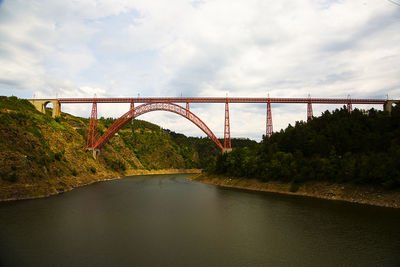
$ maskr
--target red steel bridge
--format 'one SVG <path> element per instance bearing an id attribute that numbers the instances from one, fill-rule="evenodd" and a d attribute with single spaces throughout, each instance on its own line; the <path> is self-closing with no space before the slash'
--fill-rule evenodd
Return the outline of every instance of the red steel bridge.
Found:
<path id="1" fill-rule="evenodd" d="M 229 109 L 229 103 L 266 103 L 266 136 L 270 137 L 273 131 L 271 103 L 300 103 L 307 104 L 307 120 L 312 119 L 313 115 L 312 104 L 342 104 L 347 105 L 348 112 L 352 112 L 352 104 L 364 104 L 383 105 L 383 109 L 390 112 L 393 103 L 398 102 L 398 100 L 377 99 L 355 99 L 349 98 L 345 99 L 321 98 L 245 98 L 238 97 L 236 98 L 228 97 L 150 97 L 146 98 L 139 97 L 135 98 L 69 98 L 47 99 L 38 99 L 32 100 L 37 108 L 42 100 L 44 107 L 47 103 L 56 101 L 59 111 L 62 104 L 92 103 L 92 107 L 88 137 L 87 138 L 87 148 L 98 151 L 103 147 L 116 132 L 133 119 L 148 112 L 162 110 L 172 112 L 180 115 L 189 120 L 197 126 L 224 152 L 229 152 L 231 148 Z M 206 124 L 200 118 L 190 111 L 190 103 L 225 103 L 224 145 L 222 145 L 218 139 Z M 97 130 L 97 103 L 130 103 L 130 109 L 118 119 L 99 137 Z M 135 107 L 135 103 L 140 105 Z M 57 109 L 53 106 L 53 110 Z"/>

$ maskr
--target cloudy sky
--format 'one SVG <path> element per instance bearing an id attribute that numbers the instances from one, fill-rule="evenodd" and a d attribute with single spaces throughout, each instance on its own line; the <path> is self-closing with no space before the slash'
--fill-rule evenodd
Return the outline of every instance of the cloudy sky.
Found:
<path id="1" fill-rule="evenodd" d="M 31 98 L 77 97 L 90 97 L 153 96 L 217 96 L 280 97 L 320 97 L 385 98 L 400 98 L 400 5 L 386 0 L 283 0 L 277 1 L 257 0 L 38 0 L 0 0 L 0 94 Z M 232 137 L 249 137 L 259 140 L 265 132 L 266 105 L 230 104 Z M 197 127 L 177 115 L 164 112 L 153 112 L 139 117 L 186 135 L 205 136 Z M 224 104 L 194 104 L 190 107 L 219 137 L 223 136 Z M 277 105 L 272 106 L 274 130 L 278 130 L 297 120 L 306 120 L 306 105 Z M 102 104 L 98 106 L 100 116 L 117 117 L 129 110 L 127 105 Z M 89 117 L 90 105 L 63 105 L 62 110 L 77 115 Z M 314 114 L 318 115 L 324 110 L 338 108 L 333 106 L 314 105 Z"/>

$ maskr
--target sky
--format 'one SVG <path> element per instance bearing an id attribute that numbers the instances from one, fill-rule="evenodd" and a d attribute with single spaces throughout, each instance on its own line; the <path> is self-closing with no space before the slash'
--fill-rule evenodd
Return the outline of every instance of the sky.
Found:
<path id="1" fill-rule="evenodd" d="M 395 0 L 283 0 L 277 1 L 257 0 L 38 0 L 0 0 L 0 95 L 15 96 L 23 98 L 88 97 L 190 97 L 210 96 L 221 97 L 288 97 L 375 98 L 400 99 L 400 7 Z M 231 136 L 260 140 L 266 129 L 266 104 L 230 104 Z M 192 136 L 206 136 L 202 131 L 181 116 L 158 110 L 138 117 L 169 129 Z M 217 137 L 223 138 L 225 104 L 191 104 L 191 111 L 201 118 Z M 275 132 L 299 120 L 307 120 L 307 106 L 303 104 L 271 104 Z M 128 111 L 129 104 L 98 104 L 98 116 L 118 117 Z M 61 111 L 84 117 L 90 116 L 91 106 L 84 104 L 76 105 L 64 104 Z M 313 105 L 314 115 L 318 116 L 326 109 L 335 109 L 341 106 Z"/>

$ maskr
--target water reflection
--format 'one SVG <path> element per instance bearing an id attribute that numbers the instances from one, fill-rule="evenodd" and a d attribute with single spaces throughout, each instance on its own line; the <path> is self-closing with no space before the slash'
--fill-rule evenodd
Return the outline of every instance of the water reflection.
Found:
<path id="1" fill-rule="evenodd" d="M 100 183 L 46 199 L 4 203 L 0 203 L 0 263 L 5 266 L 37 266 L 48 265 L 69 266 L 73 265 L 120 266 L 261 266 L 269 265 L 280 266 L 294 265 L 299 266 L 341 265 L 372 266 L 394 266 L 400 262 L 400 230 L 400 212 L 396 210 L 306 198 L 228 189 L 187 181 L 188 175 L 165 175 L 132 177 L 121 180 Z"/>

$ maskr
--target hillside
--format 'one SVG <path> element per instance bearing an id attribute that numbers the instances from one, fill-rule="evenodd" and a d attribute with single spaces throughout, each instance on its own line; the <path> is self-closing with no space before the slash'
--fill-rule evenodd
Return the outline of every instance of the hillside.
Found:
<path id="1" fill-rule="evenodd" d="M 91 153 L 86 150 L 86 140 L 88 129 L 89 119 L 76 117 L 65 113 L 59 118 L 53 119 L 49 109 L 46 114 L 39 113 L 28 101 L 11 97 L 0 97 L 0 199 L 23 198 L 53 194 L 96 181 L 137 173 L 161 172 L 166 169 L 201 169 L 210 161 L 214 161 L 218 151 L 212 141 L 206 138 L 191 138 L 165 130 L 156 125 L 136 119 L 133 124 L 128 124 L 115 135 L 104 147 L 98 159 L 93 159 Z M 98 122 L 99 131 L 102 132 L 113 123 L 114 119 L 109 119 L 100 118 Z"/>
<path id="2" fill-rule="evenodd" d="M 291 184 L 291 191 L 297 191 L 300 186 L 306 182 L 311 181 L 334 183 L 348 183 L 356 185 L 368 185 L 387 190 L 400 188 L 400 104 L 394 107 L 391 116 L 387 112 L 379 111 L 373 109 L 366 111 L 355 109 L 351 114 L 344 108 L 336 110 L 332 112 L 326 111 L 319 117 L 314 118 L 308 122 L 298 122 L 293 126 L 289 125 L 286 129 L 274 134 L 269 138 L 264 138 L 262 143 L 250 148 L 242 148 L 234 149 L 232 153 L 220 156 L 210 172 L 232 177 L 256 178 L 263 182 L 272 181 L 279 181 Z"/>

